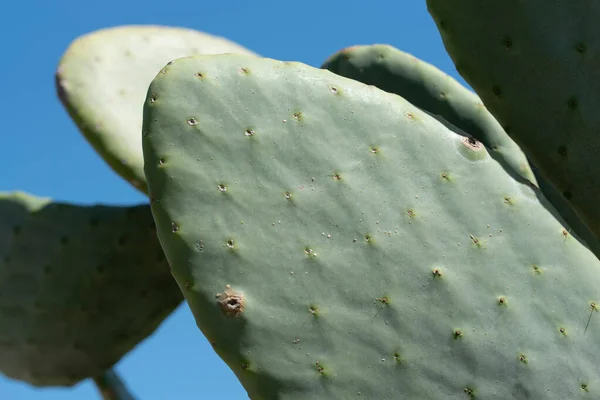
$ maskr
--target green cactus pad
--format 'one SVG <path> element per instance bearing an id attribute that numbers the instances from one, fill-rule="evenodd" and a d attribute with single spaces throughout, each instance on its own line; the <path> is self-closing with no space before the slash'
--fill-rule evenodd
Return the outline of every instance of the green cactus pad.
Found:
<path id="1" fill-rule="evenodd" d="M 158 242 L 149 206 L 79 206 L 53 202 L 23 193 L 5 193 L 0 195 L 0 339 L 0 372 L 11 378 L 21 380 L 36 386 L 71 386 L 86 378 L 100 376 L 140 342 L 150 335 L 169 314 L 182 302 L 181 292 L 171 276 L 168 264 Z"/>
<path id="2" fill-rule="evenodd" d="M 455 64 L 458 71 L 480 96 L 486 106 L 549 182 L 563 195 L 577 214 L 596 237 L 600 239 L 600 165 L 597 159 L 600 149 L 598 130 L 600 123 L 600 70 L 599 66 L 600 36 L 600 7 L 598 3 L 587 1 L 516 1 L 494 0 L 483 3 L 475 0 L 427 0 L 428 8 L 440 32 L 445 46 Z"/>
<path id="3" fill-rule="evenodd" d="M 478 141 L 466 139 L 402 98 L 324 70 L 300 64 L 233 55 L 191 57 L 174 61 L 151 83 L 144 111 L 143 147 L 152 208 L 159 239 L 201 331 L 242 382 L 252 400 L 413 399 L 560 399 L 599 396 L 600 321 L 591 306 L 600 299 L 600 262 L 556 221 L 537 188 L 513 179 Z"/>
<path id="4" fill-rule="evenodd" d="M 487 110 L 477 95 L 462 85 L 453 78 L 434 66 L 410 54 L 388 45 L 378 44 L 374 45 L 353 46 L 339 51 L 326 60 L 322 67 L 342 76 L 362 82 L 401 96 L 414 105 L 435 116 L 439 116 L 483 143 L 493 156 L 526 179 L 536 184 L 535 177 L 525 156 L 516 143 L 509 137 L 496 120 Z"/>
<path id="5" fill-rule="evenodd" d="M 522 151 L 485 107 L 478 96 L 453 78 L 429 63 L 423 61 L 410 54 L 388 45 L 377 44 L 349 47 L 336 53 L 326 60 L 322 67 L 342 76 L 375 86 L 381 89 L 401 96 L 416 106 L 438 118 L 442 118 L 458 129 L 454 129 L 457 133 L 470 135 L 484 144 L 492 156 L 512 170 L 538 186 L 551 204 L 560 212 L 561 216 L 577 235 L 582 240 L 600 257 L 600 245 L 597 239 L 581 221 L 561 194 L 539 174 L 534 174 L 528 160 Z"/>
<path id="6" fill-rule="evenodd" d="M 56 85 L 59 98 L 86 139 L 114 171 L 142 192 L 146 193 L 146 183 L 143 171 L 143 158 L 141 144 L 142 106 L 149 84 L 159 70 L 168 62 L 176 58 L 199 54 L 235 53 L 255 55 L 251 51 L 226 39 L 189 29 L 157 26 L 134 25 L 104 29 L 81 36 L 71 44 L 61 59 L 56 76 Z"/>

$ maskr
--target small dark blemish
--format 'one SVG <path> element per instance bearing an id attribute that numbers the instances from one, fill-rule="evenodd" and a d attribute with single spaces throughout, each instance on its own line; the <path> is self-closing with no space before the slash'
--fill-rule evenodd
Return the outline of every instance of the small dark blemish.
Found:
<path id="1" fill-rule="evenodd" d="M 566 328 L 562 327 L 561 328 L 560 326 L 559 331 L 562 335 L 566 336 Z"/>
<path id="2" fill-rule="evenodd" d="M 567 150 L 566 146 L 563 145 L 558 148 L 557 152 L 560 157 L 565 158 L 567 157 Z"/>
<path id="3" fill-rule="evenodd" d="M 492 87 L 492 91 L 495 96 L 500 98 L 502 96 L 502 92 L 499 86 L 495 85 Z"/>
<path id="4" fill-rule="evenodd" d="M 317 361 L 315 364 L 316 366 L 316 368 L 319 374 L 323 375 L 325 371 L 324 372 L 324 367 L 320 364 L 321 363 Z"/>
<path id="5" fill-rule="evenodd" d="M 239 292 L 233 291 L 229 285 L 227 285 L 226 290 L 222 293 L 217 294 L 218 303 L 221 309 L 224 314 L 230 317 L 236 317 L 242 314 L 245 307 L 243 294 Z"/>
<path id="6" fill-rule="evenodd" d="M 575 47 L 576 52 L 581 53 L 579 54 L 584 54 L 587 50 L 586 46 L 584 43 L 580 42 L 576 44 Z"/>
<path id="7" fill-rule="evenodd" d="M 525 364 L 529 363 L 528 362 L 526 355 L 522 354 L 520 354 L 519 357 L 519 361 Z"/>
<path id="8" fill-rule="evenodd" d="M 511 37 L 507 36 L 506 36 L 502 38 L 502 43 L 504 47 L 508 49 L 512 49 L 513 45 L 513 41 Z"/>

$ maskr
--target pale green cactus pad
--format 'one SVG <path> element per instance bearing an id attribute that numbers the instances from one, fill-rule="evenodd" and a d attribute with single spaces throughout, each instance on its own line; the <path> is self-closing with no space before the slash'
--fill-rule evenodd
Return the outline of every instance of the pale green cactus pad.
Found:
<path id="1" fill-rule="evenodd" d="M 142 192 L 146 193 L 146 183 L 143 171 L 143 159 L 141 143 L 142 107 L 149 84 L 159 70 L 168 62 L 176 58 L 199 54 L 237 53 L 242 54 L 255 54 L 240 45 L 226 39 L 189 29 L 158 26 L 134 25 L 103 29 L 81 36 L 70 45 L 60 62 L 56 76 L 56 84 L 58 95 L 62 103 L 87 140 L 111 167 L 118 174 Z"/>
<path id="2" fill-rule="evenodd" d="M 252 400 L 413 399 L 447 400 L 482 399 L 568 399 L 600 397 L 600 321 L 593 311 L 600 296 L 600 261 L 565 230 L 552 214 L 537 188 L 515 179 L 476 140 L 468 140 L 399 96 L 307 65 L 235 55 L 216 55 L 177 59 L 152 81 L 145 106 L 143 148 L 151 202 L 160 241 L 176 278 L 204 335 L 239 378 Z"/>
<path id="3" fill-rule="evenodd" d="M 0 195 L 0 339 L 0 372 L 11 378 L 24 381 L 36 386 L 71 386 L 86 378 L 100 376 L 139 343 L 155 331 L 158 326 L 182 301 L 181 292 L 172 277 L 166 260 L 158 242 L 149 206 L 79 206 L 53 202 L 23 193 L 5 193 Z"/>
<path id="4" fill-rule="evenodd" d="M 597 159 L 600 152 L 600 50 L 600 2 L 563 0 L 543 1 L 490 0 L 484 3 L 476 0 L 427 0 L 427 6 L 441 34 L 444 44 L 458 71 L 480 96 L 486 106 L 549 182 L 560 192 L 594 235 L 600 239 L 600 164 Z"/>

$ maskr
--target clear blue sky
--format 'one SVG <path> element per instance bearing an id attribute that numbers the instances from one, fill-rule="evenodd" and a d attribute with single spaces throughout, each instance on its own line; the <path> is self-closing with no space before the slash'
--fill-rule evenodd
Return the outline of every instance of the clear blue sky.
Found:
<path id="1" fill-rule="evenodd" d="M 290 61 L 299 61 L 317 67 L 330 55 L 343 47 L 359 44 L 387 43 L 427 61 L 458 78 L 454 66 L 444 50 L 439 34 L 426 9 L 425 0 L 384 1 L 344 0 L 306 0 L 298 2 L 276 0 L 208 1 L 105 0 L 101 1 L 61 0 L 21 0 L 3 8 L 0 18 L 2 51 L 0 73 L 2 83 L 0 99 L 2 166 L 0 173 L 0 191 L 22 190 L 64 201 L 83 203 L 129 204 L 147 202 L 144 197 L 131 188 L 106 166 L 79 133 L 56 98 L 53 77 L 59 59 L 69 43 L 79 35 L 105 27 L 129 24 L 156 24 L 187 27 L 227 37 L 266 57 Z M 186 305 L 168 319 L 155 334 L 132 351 L 117 365 L 117 369 L 139 400 L 199 400 L 210 399 L 247 400 L 247 394 L 229 369 L 215 354 L 197 327 Z M 101 398 L 88 380 L 71 389 L 38 389 L 0 376 L 0 400 L 95 400 Z"/>

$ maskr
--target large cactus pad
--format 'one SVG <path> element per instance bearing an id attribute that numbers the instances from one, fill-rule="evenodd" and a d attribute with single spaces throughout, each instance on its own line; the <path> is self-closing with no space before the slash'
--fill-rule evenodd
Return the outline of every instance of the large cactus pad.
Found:
<path id="1" fill-rule="evenodd" d="M 232 55 L 183 58 L 165 67 L 150 86 L 144 112 L 144 157 L 154 215 L 161 244 L 199 326 L 221 356 L 235 372 L 253 400 L 358 399 L 560 399 L 598 396 L 599 322 L 593 313 L 600 286 L 600 262 L 556 221 L 534 187 L 512 178 L 479 142 L 463 137 L 400 97 L 326 71 L 299 64 Z"/>
<path id="2" fill-rule="evenodd" d="M 79 206 L 53 202 L 22 193 L 5 193 L 0 196 L 0 371 L 10 378 L 22 380 L 37 386 L 70 386 L 86 378 L 99 376 L 142 340 L 152 333 L 159 325 L 182 301 L 181 292 L 172 278 L 168 265 L 158 242 L 149 206 L 114 207 L 110 206 Z"/>

